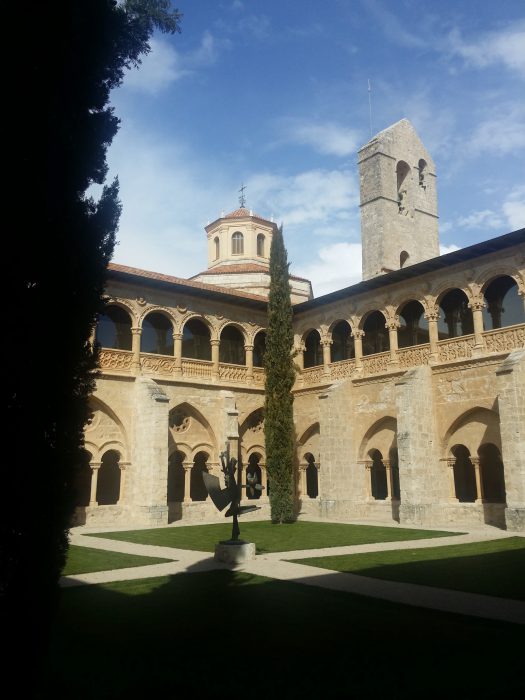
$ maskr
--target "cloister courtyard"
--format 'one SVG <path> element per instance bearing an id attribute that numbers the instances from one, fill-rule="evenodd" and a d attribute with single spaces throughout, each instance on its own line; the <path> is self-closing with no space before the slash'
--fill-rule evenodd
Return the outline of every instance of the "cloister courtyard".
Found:
<path id="1" fill-rule="evenodd" d="M 257 543 L 256 559 L 236 567 L 213 561 L 214 543 L 229 538 L 231 523 L 103 531 L 99 528 L 78 527 L 71 530 L 71 548 L 63 575 L 60 613 L 54 631 L 43 681 L 44 697 L 110 698 L 135 697 L 144 693 L 173 697 L 189 694 L 221 697 L 246 693 L 253 697 L 441 697 L 500 697 L 522 691 L 523 625 L 525 621 L 525 538 L 493 528 L 444 530 L 353 523 L 306 521 L 281 526 L 246 518 L 241 524 L 241 538 Z"/>

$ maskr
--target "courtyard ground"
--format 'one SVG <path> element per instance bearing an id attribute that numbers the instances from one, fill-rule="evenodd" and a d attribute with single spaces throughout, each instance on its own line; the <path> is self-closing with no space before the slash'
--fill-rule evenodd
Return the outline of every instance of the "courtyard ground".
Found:
<path id="1" fill-rule="evenodd" d="M 162 563 L 64 577 L 62 603 L 47 666 L 43 689 L 67 688 L 77 698 L 135 697 L 137 692 L 177 697 L 181 693 L 217 696 L 246 693 L 254 697 L 432 697 L 498 697 L 523 691 L 522 657 L 525 605 L 495 590 L 484 595 L 433 587 L 431 578 L 423 585 L 376 578 L 328 570 L 323 557 L 402 556 L 401 552 L 417 553 L 420 561 L 435 561 L 426 555 L 429 550 L 445 552 L 448 547 L 466 547 L 462 556 L 440 557 L 440 561 L 469 559 L 472 545 L 491 549 L 483 554 L 492 556 L 488 569 L 506 565 L 507 578 L 517 576 L 524 560 L 504 561 L 509 551 L 522 553 L 523 538 L 508 538 L 506 533 L 492 529 L 458 535 L 427 537 L 412 529 L 415 539 L 393 542 L 378 535 L 364 543 L 320 549 L 268 551 L 237 569 L 216 563 L 204 546 L 200 551 L 95 537 L 80 528 L 72 533 L 72 542 L 79 547 L 89 546 L 113 557 L 114 552 L 167 559 Z M 199 526 L 166 530 L 192 530 L 192 537 L 198 537 Z M 355 525 L 355 538 L 359 541 L 364 532 Z M 315 567 L 306 561 L 314 556 L 318 561 Z M 245 537 L 247 523 L 240 526 Z"/>

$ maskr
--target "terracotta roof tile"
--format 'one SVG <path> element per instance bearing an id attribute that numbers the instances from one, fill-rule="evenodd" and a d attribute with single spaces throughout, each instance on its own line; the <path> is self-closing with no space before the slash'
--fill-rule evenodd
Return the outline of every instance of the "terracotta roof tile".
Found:
<path id="1" fill-rule="evenodd" d="M 108 270 L 169 283 L 207 291 L 215 291 L 219 293 L 225 294 L 261 301 L 267 302 L 266 297 L 245 292 L 221 286 L 198 282 L 161 273 L 153 272 L 114 263 L 109 263 Z"/>
<path id="2" fill-rule="evenodd" d="M 254 263 L 238 263 L 240 264 L 225 265 L 221 265 L 201 272 L 189 279 L 194 279 L 203 275 L 249 273 L 264 273 L 269 274 L 269 267 L 267 266 Z M 294 275 L 288 275 L 292 279 L 310 282 L 310 280 Z"/>

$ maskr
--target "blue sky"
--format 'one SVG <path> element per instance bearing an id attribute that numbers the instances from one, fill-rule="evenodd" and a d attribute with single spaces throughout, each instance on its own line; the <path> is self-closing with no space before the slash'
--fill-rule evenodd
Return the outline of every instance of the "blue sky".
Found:
<path id="1" fill-rule="evenodd" d="M 404 117 L 409 118 L 437 165 L 440 239 L 444 252 L 469 245 L 525 226 L 525 7 L 524 0 L 316 0 L 181 0 L 174 5 L 184 14 L 181 35 L 155 35 L 140 69 L 130 71 L 111 98 L 122 125 L 108 153 L 110 175 L 119 175 L 123 208 L 114 262 L 188 278 L 207 267 L 205 224 L 238 207 L 239 186 L 246 184 L 247 208 L 282 223 L 292 272 L 311 278 L 316 296 L 359 281 L 361 266 L 357 150 L 370 139 L 367 81 L 372 85 L 372 128 L 374 134 Z"/>

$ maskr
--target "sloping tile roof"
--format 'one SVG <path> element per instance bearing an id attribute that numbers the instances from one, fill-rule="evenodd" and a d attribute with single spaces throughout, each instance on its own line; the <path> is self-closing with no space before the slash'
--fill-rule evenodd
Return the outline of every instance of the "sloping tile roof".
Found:
<path id="1" fill-rule="evenodd" d="M 247 273 L 264 273 L 269 275 L 269 266 L 260 265 L 255 263 L 238 263 L 240 264 L 224 265 L 218 265 L 218 266 L 201 272 L 189 279 L 194 279 L 203 275 Z M 311 280 L 294 275 L 289 275 L 290 278 L 295 280 L 308 282 Z"/>
<path id="2" fill-rule="evenodd" d="M 210 292 L 216 292 L 225 295 L 232 296 L 260 301 L 267 303 L 266 297 L 215 285 L 207 284 L 173 276 L 118 264 L 111 262 L 108 266 L 108 271 L 161 282 Z"/>

